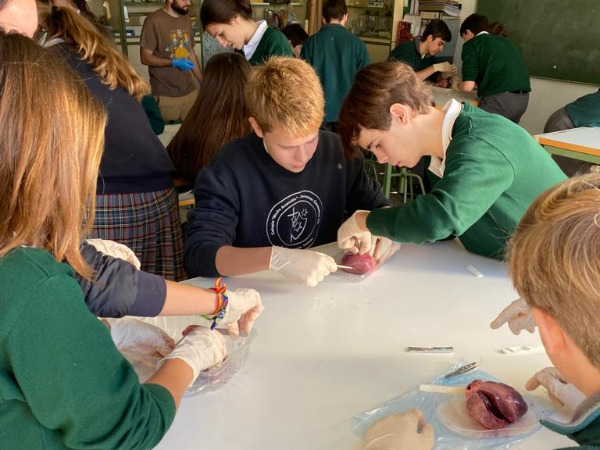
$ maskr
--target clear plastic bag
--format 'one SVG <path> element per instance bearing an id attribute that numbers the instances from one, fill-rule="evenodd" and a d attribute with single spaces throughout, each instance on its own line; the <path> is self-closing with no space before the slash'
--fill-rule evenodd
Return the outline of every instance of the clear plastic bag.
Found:
<path id="1" fill-rule="evenodd" d="M 197 379 L 187 390 L 185 396 L 217 390 L 225 384 L 238 372 L 245 366 L 249 353 L 251 343 L 258 333 L 254 327 L 247 336 L 240 336 L 235 341 L 226 335 L 227 356 L 221 365 L 210 368 L 200 373 Z M 146 322 L 156 326 L 162 329 L 177 342 L 182 338 L 182 332 L 187 326 L 197 324 L 197 316 L 170 316 L 168 317 L 156 317 L 140 319 Z M 153 375 L 161 358 L 127 353 L 123 353 L 133 366 L 142 383 Z"/>
<path id="2" fill-rule="evenodd" d="M 494 449 L 507 448 L 519 442 L 536 431 L 540 428 L 539 420 L 552 413 L 526 394 L 520 393 L 528 404 L 529 410 L 527 414 L 510 426 L 499 430 L 487 430 L 471 423 L 472 419 L 463 413 L 464 403 L 460 396 L 419 391 L 418 387 L 383 403 L 375 409 L 361 413 L 353 417 L 351 427 L 353 432 L 362 439 L 367 429 L 376 421 L 391 414 L 417 408 L 421 410 L 427 422 L 432 424 L 435 430 L 435 450 L 463 449 L 467 450 Z M 485 372 L 476 370 L 465 374 L 454 376 L 448 379 L 444 379 L 444 375 L 440 375 L 433 379 L 430 384 L 453 386 L 464 386 L 476 379 L 496 381 L 500 380 Z M 460 361 L 448 370 L 449 373 L 464 365 L 466 361 Z"/>

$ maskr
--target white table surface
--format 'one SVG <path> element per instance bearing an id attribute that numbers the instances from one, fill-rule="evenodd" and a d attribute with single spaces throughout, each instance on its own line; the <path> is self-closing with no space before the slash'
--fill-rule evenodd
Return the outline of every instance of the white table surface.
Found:
<path id="1" fill-rule="evenodd" d="M 214 450 L 330 450 L 359 449 L 362 443 L 350 430 L 351 417 L 433 379 L 458 360 L 481 361 L 481 369 L 520 389 L 534 372 L 550 364 L 544 352 L 528 355 L 502 355 L 497 350 L 508 346 L 540 344 L 539 336 L 526 333 L 514 337 L 507 328 L 492 331 L 488 324 L 515 295 L 504 266 L 499 262 L 467 253 L 456 240 L 420 246 L 404 245 L 392 259 L 360 283 L 354 284 L 330 277 L 312 289 L 288 282 L 277 274 L 266 272 L 249 276 L 227 278 L 228 288 L 252 287 L 261 293 L 265 310 L 256 323 L 258 335 L 252 345 L 247 365 L 219 391 L 184 398 L 172 427 L 157 448 L 179 450 L 203 448 Z M 571 441 L 543 428 L 514 448 L 525 449 L 568 447 Z M 404 349 L 410 346 L 455 346 L 454 355 L 409 354 Z M 485 275 L 482 279 L 475 277 L 463 267 L 469 263 Z M 197 285 L 210 286 L 213 280 L 196 279 Z M 546 397 L 540 388 L 537 396 Z"/>
<path id="2" fill-rule="evenodd" d="M 539 139 L 546 139 L 563 143 L 594 149 L 600 149 L 600 127 L 581 127 L 577 128 L 549 133 L 540 134 L 536 136 Z"/>
<path id="3" fill-rule="evenodd" d="M 435 103 L 437 107 L 442 107 L 452 98 L 460 102 L 472 102 L 477 100 L 477 90 L 469 93 L 465 93 L 454 89 L 450 89 L 433 86 L 430 86 L 432 91 Z"/>
<path id="4" fill-rule="evenodd" d="M 166 147 L 170 142 L 181 127 L 181 123 L 177 124 L 168 124 L 166 125 L 162 134 L 158 135 L 158 137 L 162 144 Z"/>

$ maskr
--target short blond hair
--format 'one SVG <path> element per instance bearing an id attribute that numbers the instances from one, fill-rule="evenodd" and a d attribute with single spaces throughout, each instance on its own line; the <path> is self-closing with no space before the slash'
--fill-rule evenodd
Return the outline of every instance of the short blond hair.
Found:
<path id="1" fill-rule="evenodd" d="M 317 131 L 323 122 L 324 116 L 324 97 L 321 83 L 314 69 L 308 63 L 296 58 L 273 57 L 264 64 L 254 68 L 249 78 L 245 91 L 246 101 L 249 115 L 255 119 L 263 132 L 271 132 L 275 126 L 282 126 L 290 136 L 299 137 L 307 136 Z"/>
<path id="2" fill-rule="evenodd" d="M 544 311 L 554 319 L 573 340 L 594 366 L 600 368 L 600 330 L 598 326 L 600 315 L 600 174 L 589 174 L 567 180 L 541 194 L 528 209 L 518 225 L 514 235 L 508 246 L 509 271 L 516 289 L 530 304 Z"/>
<path id="3" fill-rule="evenodd" d="M 27 37 L 0 31 L 0 121 L 3 125 L 3 131 L 0 135 L 0 194 L 2 201 L 0 212 L 0 259 L 21 245 L 44 249 L 53 254 L 58 261 L 65 261 L 86 278 L 91 276 L 91 270 L 83 259 L 79 250 L 82 238 L 89 227 L 85 221 L 87 211 L 88 224 L 93 221 L 95 190 L 104 141 L 106 114 L 100 102 L 91 95 L 79 77 L 54 53 L 44 49 Z"/>

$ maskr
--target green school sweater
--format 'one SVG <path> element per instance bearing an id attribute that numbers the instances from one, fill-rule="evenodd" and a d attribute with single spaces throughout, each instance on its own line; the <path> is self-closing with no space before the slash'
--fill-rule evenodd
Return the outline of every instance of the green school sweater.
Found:
<path id="1" fill-rule="evenodd" d="M 576 127 L 586 126 L 591 127 L 600 127 L 600 90 L 598 91 L 579 98 L 565 107 L 568 114 L 571 120 Z"/>
<path id="2" fill-rule="evenodd" d="M 487 96 L 507 92 L 523 90 L 527 92 L 531 91 L 529 75 L 524 60 L 515 44 L 502 36 L 492 35 L 483 33 L 464 43 L 462 51 L 462 81 L 474 81 L 477 86 L 479 96 Z"/>
<path id="3" fill-rule="evenodd" d="M 80 288 L 70 266 L 59 263 L 46 251 L 32 248 L 16 248 L 0 260 L 0 449 L 60 449 L 64 448 L 149 449 L 157 444 L 172 423 L 175 413 L 175 403 L 169 392 L 160 385 L 140 385 L 134 370 L 115 348 L 108 328 L 88 311 Z"/>
<path id="4" fill-rule="evenodd" d="M 425 55 L 423 58 L 419 51 L 419 38 L 414 40 L 405 42 L 400 44 L 391 51 L 389 55 L 388 60 L 400 61 L 410 66 L 417 72 L 424 70 L 437 63 L 438 59 L 432 55 Z M 437 78 L 437 73 L 435 73 L 426 79 L 428 81 L 435 82 Z"/>
<path id="5" fill-rule="evenodd" d="M 430 194 L 420 196 L 410 203 L 386 209 L 373 210 L 367 220 L 367 226 L 373 234 L 388 237 L 400 242 L 420 243 L 435 241 L 457 235 L 467 250 L 487 257 L 502 258 L 505 245 L 525 211 L 537 196 L 566 177 L 544 149 L 522 128 L 499 115 L 491 114 L 465 103 L 452 129 L 452 139 L 446 153 L 445 175 L 434 185 Z"/>
<path id="6" fill-rule="evenodd" d="M 313 66 L 319 77 L 324 90 L 325 102 L 325 122 L 333 122 L 337 121 L 342 104 L 352 85 L 356 74 L 360 70 L 370 64 L 370 59 L 365 45 L 363 41 L 349 32 L 341 24 L 326 24 L 305 42 L 302 49 L 301 57 Z"/>
<path id="7" fill-rule="evenodd" d="M 262 37 L 252 57 L 249 59 L 249 63 L 254 66 L 262 64 L 272 56 L 279 56 L 294 57 L 291 47 L 285 35 L 278 30 L 270 27 L 268 27 Z"/>

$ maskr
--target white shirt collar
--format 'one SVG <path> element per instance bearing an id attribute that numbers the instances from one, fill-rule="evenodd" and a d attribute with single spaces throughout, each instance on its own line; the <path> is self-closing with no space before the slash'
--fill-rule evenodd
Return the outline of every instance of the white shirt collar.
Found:
<path id="1" fill-rule="evenodd" d="M 484 34 L 488 34 L 490 33 L 486 31 L 482 31 L 475 36 L 478 36 Z"/>
<path id="2" fill-rule="evenodd" d="M 245 56 L 247 60 L 250 60 L 259 44 L 262 38 L 268 27 L 266 20 L 257 21 L 258 27 L 254 34 L 248 43 L 243 47 L 243 51 Z"/>
<path id="3" fill-rule="evenodd" d="M 443 159 L 435 156 L 431 156 L 431 161 L 428 169 L 437 176 L 442 178 L 444 174 L 445 168 L 446 152 L 452 138 L 452 131 L 455 121 L 461 112 L 462 110 L 462 104 L 452 98 L 441 110 L 446 113 L 442 125 L 442 144 L 444 157 Z"/>

